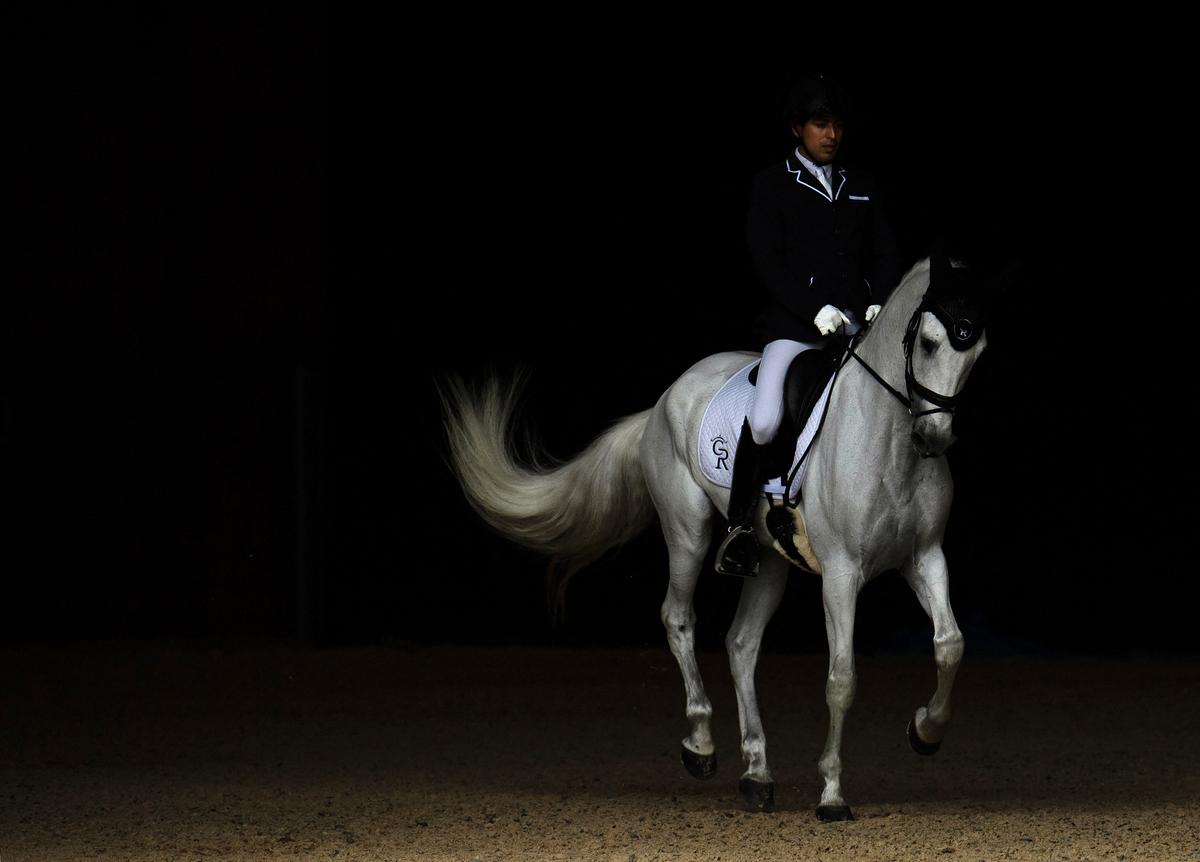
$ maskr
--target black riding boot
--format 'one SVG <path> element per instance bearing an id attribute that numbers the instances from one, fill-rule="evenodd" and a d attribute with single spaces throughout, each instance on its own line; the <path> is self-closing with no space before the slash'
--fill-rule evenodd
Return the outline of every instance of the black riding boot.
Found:
<path id="1" fill-rule="evenodd" d="M 747 577 L 755 576 L 758 570 L 760 547 L 752 522 L 764 481 L 763 468 L 767 446 L 757 444 L 753 438 L 747 418 L 743 425 L 737 448 L 732 479 L 728 512 L 729 532 L 718 550 L 715 567 L 719 573 Z"/>

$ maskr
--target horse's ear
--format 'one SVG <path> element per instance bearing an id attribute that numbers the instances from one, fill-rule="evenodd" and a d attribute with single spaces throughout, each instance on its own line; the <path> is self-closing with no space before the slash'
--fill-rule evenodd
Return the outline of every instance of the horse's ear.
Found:
<path id="1" fill-rule="evenodd" d="M 973 284 L 976 278 L 975 270 L 971 263 L 969 251 L 960 243 L 952 241 L 945 236 L 938 236 L 931 245 L 930 254 L 930 284 L 926 297 L 929 301 L 952 298 L 960 298 L 973 293 Z"/>

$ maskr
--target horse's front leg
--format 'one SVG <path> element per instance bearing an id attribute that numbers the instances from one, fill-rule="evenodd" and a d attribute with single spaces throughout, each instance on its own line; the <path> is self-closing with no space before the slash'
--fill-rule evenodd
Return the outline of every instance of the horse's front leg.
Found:
<path id="1" fill-rule="evenodd" d="M 756 698 L 754 677 L 757 660 L 765 627 L 778 607 L 786 586 L 789 564 L 777 554 L 767 552 L 763 559 L 757 577 L 744 582 L 737 611 L 726 640 L 737 698 L 741 736 L 741 750 L 746 769 L 739 782 L 739 790 L 745 802 L 754 810 L 769 811 L 774 808 L 773 780 L 767 764 L 765 739 Z"/>
<path id="2" fill-rule="evenodd" d="M 908 731 L 910 743 L 916 752 L 925 755 L 932 755 L 937 751 L 948 728 L 951 714 L 950 700 L 953 684 L 964 650 L 964 640 L 956 622 L 949 600 L 948 589 L 948 571 L 944 555 L 939 545 L 935 545 L 916 555 L 904 571 L 904 575 L 934 626 L 934 650 L 937 669 L 937 688 L 928 705 L 917 709 Z"/>
<path id="3" fill-rule="evenodd" d="M 819 771 L 824 781 L 822 796 L 816 813 L 822 821 L 854 819 L 851 810 L 845 803 L 840 782 L 842 769 L 841 750 L 845 716 L 854 699 L 856 684 L 853 639 L 857 597 L 863 582 L 861 572 L 848 566 L 827 568 L 823 575 L 822 589 L 830 656 L 826 692 L 830 720 L 825 747 L 819 762 Z"/>

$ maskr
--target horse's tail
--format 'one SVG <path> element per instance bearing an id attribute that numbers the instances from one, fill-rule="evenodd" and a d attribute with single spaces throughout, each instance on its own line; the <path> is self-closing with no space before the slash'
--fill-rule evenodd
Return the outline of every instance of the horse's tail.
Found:
<path id="1" fill-rule="evenodd" d="M 473 508 L 488 524 L 504 536 L 550 557 L 546 595 L 554 622 L 562 619 L 566 586 L 572 575 L 607 551 L 634 537 L 653 521 L 655 514 L 639 461 L 639 445 L 651 411 L 647 410 L 617 420 L 578 456 L 563 463 L 549 461 L 528 444 L 528 463 L 523 463 L 512 440 L 514 409 L 525 381 L 520 374 L 507 385 L 492 377 L 476 392 L 456 377 L 446 378 L 438 388 L 443 405 L 452 468 Z"/>

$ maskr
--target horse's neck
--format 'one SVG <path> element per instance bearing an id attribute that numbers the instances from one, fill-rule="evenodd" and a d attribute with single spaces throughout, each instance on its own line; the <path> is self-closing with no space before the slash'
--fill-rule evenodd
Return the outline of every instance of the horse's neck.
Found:
<path id="1" fill-rule="evenodd" d="M 879 452 L 888 462 L 879 464 L 880 472 L 871 481 L 879 481 L 884 478 L 904 481 L 918 466 L 920 459 L 910 441 L 912 417 L 906 407 L 854 359 L 850 358 L 835 389 L 842 388 L 831 407 L 836 452 L 828 452 L 829 457 L 858 459 L 861 453 Z M 921 300 L 928 278 L 928 273 L 912 272 L 901 284 L 877 317 L 867 335 L 855 349 L 860 357 L 893 388 L 902 393 L 906 390 L 903 342 L 909 319 Z"/>
<path id="2" fill-rule="evenodd" d="M 903 341 L 910 318 L 921 301 L 929 281 L 927 270 L 911 272 L 902 282 L 874 321 L 870 330 L 855 351 L 894 388 L 901 392 L 905 390 Z M 886 394 L 886 390 L 866 374 L 876 387 Z M 889 394 L 888 396 L 899 405 L 899 401 Z"/>

